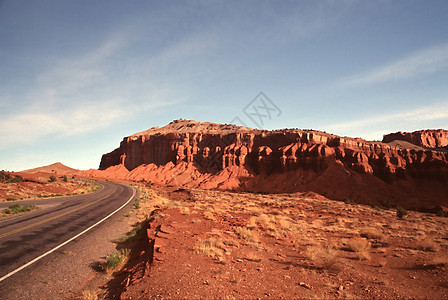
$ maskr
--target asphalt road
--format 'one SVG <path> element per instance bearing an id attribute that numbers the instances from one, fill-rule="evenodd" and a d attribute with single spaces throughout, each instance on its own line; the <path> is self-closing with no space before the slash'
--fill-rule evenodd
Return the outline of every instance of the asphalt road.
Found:
<path id="1" fill-rule="evenodd" d="M 0 279 L 14 271 L 38 257 L 77 235 L 115 211 L 130 199 L 135 193 L 134 189 L 125 185 L 109 182 L 101 182 L 102 189 L 92 194 L 48 199 L 40 199 L 36 201 L 38 207 L 43 207 L 35 211 L 4 219 L 0 219 Z M 20 205 L 34 204 L 34 201 L 19 201 Z M 6 283 L 9 278 L 5 278 L 2 284 Z M 8 201 L 7 205 L 15 204 Z"/>

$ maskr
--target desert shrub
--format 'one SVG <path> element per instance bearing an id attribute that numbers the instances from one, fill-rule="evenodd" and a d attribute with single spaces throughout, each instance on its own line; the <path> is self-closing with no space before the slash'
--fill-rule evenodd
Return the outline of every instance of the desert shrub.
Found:
<path id="1" fill-rule="evenodd" d="M 181 207 L 180 209 L 180 213 L 183 215 L 190 215 L 191 213 L 191 212 L 189 207 Z"/>
<path id="2" fill-rule="evenodd" d="M 263 229 L 264 227 L 269 225 L 271 223 L 271 219 L 268 215 L 264 214 L 260 214 L 258 218 L 258 222 Z"/>
<path id="3" fill-rule="evenodd" d="M 36 208 L 35 206 L 29 205 L 20 206 L 19 204 L 13 204 L 15 205 L 11 205 L 7 208 L 2 211 L 3 213 L 8 214 L 18 214 L 18 213 L 31 211 L 31 210 Z"/>
<path id="4" fill-rule="evenodd" d="M 209 211 L 206 211 L 202 214 L 204 214 L 204 218 L 208 220 L 215 220 L 215 216 L 214 216 L 213 212 Z"/>
<path id="5" fill-rule="evenodd" d="M 106 263 L 108 268 L 114 269 L 121 263 L 122 259 L 121 253 L 117 253 L 119 252 L 111 254 L 106 258 Z"/>
<path id="6" fill-rule="evenodd" d="M 439 250 L 439 246 L 434 240 L 430 238 L 427 238 L 423 240 L 417 242 L 415 247 L 417 250 L 421 250 L 431 252 L 436 252 Z"/>
<path id="7" fill-rule="evenodd" d="M 280 228 L 281 229 L 287 231 L 291 230 L 291 225 L 292 227 L 290 220 L 287 218 L 279 218 L 278 223 L 278 224 Z"/>
<path id="8" fill-rule="evenodd" d="M 356 204 L 354 201 L 348 198 L 346 198 L 343 200 L 345 204 L 353 205 Z"/>
<path id="9" fill-rule="evenodd" d="M 106 257 L 106 261 L 103 265 L 103 269 L 107 271 L 108 272 L 115 270 L 129 255 L 130 251 L 130 249 L 122 249 L 119 251 L 115 252 L 111 254 Z"/>
<path id="10" fill-rule="evenodd" d="M 319 268 L 330 270 L 335 270 L 338 262 L 337 254 L 337 250 L 330 246 L 324 246 L 326 247 L 318 246 L 308 246 L 305 251 L 305 257 L 310 260 Z"/>
<path id="11" fill-rule="evenodd" d="M 401 219 L 408 215 L 408 211 L 405 209 L 401 207 L 398 207 L 397 210 L 397 217 Z"/>
<path id="12" fill-rule="evenodd" d="M 253 231 L 249 229 L 241 227 L 236 227 L 235 229 L 235 233 L 243 240 L 247 241 L 248 242 L 256 242 L 258 241 L 258 237 L 256 233 Z"/>
<path id="13" fill-rule="evenodd" d="M 57 178 L 53 175 L 52 174 L 49 178 L 49 182 L 53 182 L 57 181 Z"/>
<path id="14" fill-rule="evenodd" d="M 385 209 L 389 209 L 392 208 L 392 204 L 391 204 L 389 199 L 385 200 L 384 199 L 380 201 L 380 203 L 381 207 Z"/>
<path id="15" fill-rule="evenodd" d="M 85 300 L 97 300 L 99 299 L 98 292 L 94 290 L 84 290 L 82 293 L 82 299 Z"/>
<path id="16" fill-rule="evenodd" d="M 364 238 L 376 240 L 383 241 L 385 238 L 384 234 L 379 230 L 375 228 L 365 228 L 361 230 L 360 235 L 362 237 L 366 237 Z"/>
<path id="17" fill-rule="evenodd" d="M 139 226 L 132 229 L 132 230 L 125 235 L 120 237 L 117 241 L 120 243 L 126 244 L 133 243 L 136 239 L 136 238 L 139 234 L 142 228 L 143 227 Z"/>
<path id="18" fill-rule="evenodd" d="M 68 179 L 66 175 L 65 174 L 62 178 L 62 179 L 64 182 L 68 182 Z"/>
<path id="19" fill-rule="evenodd" d="M 247 226 L 249 228 L 253 228 L 257 227 L 257 218 L 253 216 L 249 218 Z"/>
<path id="20" fill-rule="evenodd" d="M 439 266 L 448 266 L 448 257 L 444 256 L 439 256 L 441 257 L 435 257 L 431 263 L 432 265 Z"/>
<path id="21" fill-rule="evenodd" d="M 274 216 L 270 216 L 263 213 L 254 219 L 251 218 L 249 221 L 250 222 L 249 227 L 256 227 L 252 225 L 257 224 L 259 228 L 265 231 L 269 231 L 273 232 L 276 231 L 277 227 L 278 227 L 275 221 L 275 217 Z"/>
<path id="22" fill-rule="evenodd" d="M 11 175 L 3 170 L 1 171 L 0 172 L 0 181 L 4 183 L 8 182 L 10 180 L 11 176 Z"/>
<path id="23" fill-rule="evenodd" d="M 350 239 L 347 243 L 347 250 L 357 253 L 356 254 L 359 260 L 366 260 L 370 259 L 370 255 L 369 251 L 371 247 L 371 244 L 367 239 L 363 238 L 352 238 L 354 239 Z"/>
<path id="24" fill-rule="evenodd" d="M 11 178 L 9 182 L 14 183 L 22 182 L 23 181 L 23 177 L 19 175 L 16 175 L 12 178 Z"/>
<path id="25" fill-rule="evenodd" d="M 377 204 L 373 202 L 368 203 L 368 205 L 373 209 L 379 210 L 379 208 Z"/>
<path id="26" fill-rule="evenodd" d="M 442 217 L 446 217 L 448 216 L 442 209 L 438 209 L 436 212 L 436 215 Z"/>
<path id="27" fill-rule="evenodd" d="M 5 200 L 10 201 L 14 201 L 18 199 L 14 198 L 9 198 L 9 197 Z"/>
<path id="28" fill-rule="evenodd" d="M 134 203 L 133 204 L 133 205 L 135 209 L 139 209 L 140 207 L 140 199 L 135 199 Z"/>
<path id="29" fill-rule="evenodd" d="M 225 248 L 225 246 L 223 242 L 219 240 L 215 239 L 205 239 L 203 240 L 201 239 L 197 241 L 196 242 L 193 249 L 195 253 L 202 254 L 218 259 L 220 261 L 222 261 L 224 256 L 223 251 Z"/>
<path id="30" fill-rule="evenodd" d="M 2 170 L 1 172 L 0 170 L 0 182 L 7 183 L 16 183 L 21 182 L 23 181 L 23 177 L 19 175 L 15 175 L 14 177 L 10 174 Z"/>

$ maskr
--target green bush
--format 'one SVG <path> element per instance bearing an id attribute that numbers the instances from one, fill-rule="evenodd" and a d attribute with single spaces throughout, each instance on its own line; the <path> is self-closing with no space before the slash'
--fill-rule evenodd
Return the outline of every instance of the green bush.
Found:
<path id="1" fill-rule="evenodd" d="M 0 170 L 0 181 L 4 183 L 10 182 L 8 181 L 11 179 L 11 175 L 8 173 L 6 173 L 3 169 L 1 172 Z"/>
<path id="2" fill-rule="evenodd" d="M 345 204 L 353 205 L 356 204 L 354 201 L 348 198 L 346 198 L 343 200 Z"/>
<path id="3" fill-rule="evenodd" d="M 0 170 L 0 182 L 5 183 L 16 183 L 21 182 L 23 181 L 23 177 L 19 175 L 15 175 L 14 177 L 10 174 L 2 170 L 1 172 Z"/>
<path id="4" fill-rule="evenodd" d="M 52 174 L 49 178 L 49 182 L 53 182 L 57 181 L 57 178 L 53 175 Z"/>
<path id="5" fill-rule="evenodd" d="M 9 182 L 14 183 L 22 182 L 23 181 L 23 177 L 19 175 L 16 175 L 12 178 L 11 178 Z"/>
<path id="6" fill-rule="evenodd" d="M 31 211 L 31 210 L 36 208 L 35 206 L 29 205 L 20 206 L 19 204 L 13 204 L 15 205 L 10 205 L 8 208 L 3 210 L 2 212 L 6 214 L 17 214 L 23 212 Z"/>
<path id="7" fill-rule="evenodd" d="M 118 267 L 123 261 L 125 259 L 129 256 L 130 251 L 131 250 L 126 248 L 111 254 L 106 257 L 106 261 L 103 266 L 103 268 L 107 271 L 112 271 Z"/>
<path id="8" fill-rule="evenodd" d="M 133 204 L 133 205 L 135 209 L 139 209 L 140 207 L 140 199 L 136 199 Z"/>
<path id="9" fill-rule="evenodd" d="M 401 219 L 405 217 L 407 214 L 408 216 L 408 211 L 405 209 L 401 207 L 398 207 L 397 210 L 397 217 Z"/>
<path id="10" fill-rule="evenodd" d="M 446 217 L 448 216 L 442 209 L 438 209 L 436 212 L 436 215 L 442 217 Z"/>
<path id="11" fill-rule="evenodd" d="M 142 228 L 143 227 L 139 226 L 132 229 L 132 230 L 125 235 L 118 238 L 117 242 L 124 244 L 129 244 L 135 242 L 136 239 L 140 232 Z"/>
<path id="12" fill-rule="evenodd" d="M 117 252 L 115 253 L 113 253 L 107 256 L 106 260 L 106 264 L 108 268 L 114 269 L 120 264 L 122 260 L 122 256 L 121 253 Z"/>

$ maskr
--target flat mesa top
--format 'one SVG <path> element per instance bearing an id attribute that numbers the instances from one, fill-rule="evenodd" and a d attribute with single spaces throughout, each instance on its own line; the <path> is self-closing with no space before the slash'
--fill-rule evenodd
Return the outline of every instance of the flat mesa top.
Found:
<path id="1" fill-rule="evenodd" d="M 250 132 L 259 133 L 267 131 L 265 130 L 256 129 L 230 124 L 220 124 L 208 122 L 200 122 L 192 120 L 185 120 L 181 119 L 179 120 L 175 120 L 163 127 L 153 127 L 147 130 L 136 133 L 131 135 L 131 137 L 145 135 L 164 134 L 172 132 L 187 133 L 193 133 L 197 132 L 206 133 L 215 133 L 213 134 L 221 133 L 225 134 L 229 133 L 238 132 Z"/>
<path id="2" fill-rule="evenodd" d="M 340 136 L 327 133 L 319 130 L 301 129 L 294 128 L 290 129 L 287 128 L 274 130 L 269 130 L 252 128 L 230 124 L 221 124 L 209 122 L 200 122 L 193 120 L 185 120 L 181 119 L 179 120 L 175 120 L 163 127 L 153 127 L 147 130 L 130 135 L 129 137 L 134 137 L 174 133 L 191 133 L 214 134 L 220 134 L 224 135 L 234 133 L 270 134 L 302 133 L 310 133 L 331 138 L 341 138 Z M 358 142 L 366 142 L 366 140 L 359 138 L 342 137 L 342 138 Z M 371 143 L 382 143 L 378 141 L 370 142 Z"/>
<path id="3" fill-rule="evenodd" d="M 306 134 L 313 134 L 316 139 L 320 140 L 324 137 L 330 139 L 341 139 L 341 142 L 353 144 L 376 145 L 394 147 L 413 150 L 425 150 L 425 148 L 406 141 L 401 138 L 395 138 L 390 141 L 369 141 L 358 137 L 358 138 L 334 135 L 323 131 L 307 129 L 289 128 L 270 130 L 251 128 L 229 124 L 221 124 L 209 122 L 199 122 L 194 120 L 190 120 L 178 119 L 180 120 L 175 120 L 163 127 L 153 127 L 147 130 L 130 135 L 129 137 L 133 138 L 142 136 L 161 135 L 173 133 L 198 133 L 205 134 L 224 135 L 236 133 L 243 133 L 259 135 L 285 135 L 293 133 Z M 433 136 L 438 136 L 442 137 L 446 134 L 446 130 L 438 129 L 440 130 L 423 130 L 410 133 L 415 135 L 428 133 Z M 404 133 L 395 133 L 387 135 L 394 136 Z M 430 148 L 433 150 L 440 150 Z"/>

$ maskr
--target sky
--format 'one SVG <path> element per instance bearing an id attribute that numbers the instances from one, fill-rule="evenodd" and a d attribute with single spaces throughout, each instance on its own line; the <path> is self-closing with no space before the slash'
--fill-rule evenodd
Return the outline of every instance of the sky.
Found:
<path id="1" fill-rule="evenodd" d="M 102 155 L 117 148 L 123 137 L 156 126 L 163 126 L 178 118 L 240 125 L 269 129 L 294 128 L 321 130 L 338 135 L 378 140 L 390 132 L 448 128 L 448 1 L 444 0 L 368 0 L 223 1 L 192 1 L 35 0 L 0 0 L 0 169 L 16 171 L 58 162 L 80 169 L 98 168 Z"/>

